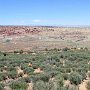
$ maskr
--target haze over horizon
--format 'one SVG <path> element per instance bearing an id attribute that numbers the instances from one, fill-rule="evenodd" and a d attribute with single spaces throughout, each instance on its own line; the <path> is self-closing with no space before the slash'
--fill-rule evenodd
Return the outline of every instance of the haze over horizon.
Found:
<path id="1" fill-rule="evenodd" d="M 78 25 L 82 25 L 80 26 L 85 25 L 85 26 L 88 25 L 89 27 L 90 23 L 90 0 L 0 0 L 0 25 L 70 25 L 68 26 L 73 25 L 71 26 L 76 25 L 74 26 Z"/>

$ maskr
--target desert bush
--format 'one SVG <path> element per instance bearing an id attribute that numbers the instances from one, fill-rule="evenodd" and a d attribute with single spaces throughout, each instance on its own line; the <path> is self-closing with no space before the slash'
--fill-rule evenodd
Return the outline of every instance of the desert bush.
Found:
<path id="1" fill-rule="evenodd" d="M 60 55 L 60 58 L 64 58 L 64 55 Z"/>
<path id="2" fill-rule="evenodd" d="M 69 77 L 69 79 L 71 83 L 71 84 L 75 84 L 76 85 L 80 84 L 82 80 L 82 76 L 78 73 L 76 72 L 72 72 Z"/>
<path id="3" fill-rule="evenodd" d="M 14 53 L 18 53 L 22 54 L 23 52 L 23 50 L 15 50 Z"/>
<path id="4" fill-rule="evenodd" d="M 67 47 L 66 47 L 61 50 L 66 51 L 71 50 Z"/>
<path id="5" fill-rule="evenodd" d="M 80 72 L 79 73 L 83 72 L 83 68 L 78 68 L 77 67 L 76 72 Z"/>
<path id="6" fill-rule="evenodd" d="M 48 82 L 49 80 L 49 76 L 46 74 L 40 74 L 39 79 L 45 82 Z"/>
<path id="7" fill-rule="evenodd" d="M 3 55 L 6 56 L 7 56 L 7 53 L 4 52 Z"/>
<path id="8" fill-rule="evenodd" d="M 44 82 L 48 82 L 49 80 L 49 75 L 47 74 L 39 74 L 38 77 L 38 79 L 44 81 Z"/>
<path id="9" fill-rule="evenodd" d="M 48 51 L 47 47 L 46 49 L 45 47 L 45 51 Z"/>
<path id="10" fill-rule="evenodd" d="M 57 62 L 61 61 L 60 60 L 58 57 L 58 56 L 55 55 L 55 56 L 50 57 Z"/>
<path id="11" fill-rule="evenodd" d="M 35 64 L 31 67 L 34 69 L 36 69 L 40 66 Z"/>
<path id="12" fill-rule="evenodd" d="M 90 73 L 89 71 L 88 76 L 90 79 Z"/>
<path id="13" fill-rule="evenodd" d="M 87 88 L 86 86 L 87 90 L 90 90 L 90 81 L 88 82 L 87 83 Z"/>
<path id="14" fill-rule="evenodd" d="M 69 85 L 71 86 L 67 86 L 63 87 L 64 88 L 60 90 L 78 90 L 78 87 L 73 85 Z"/>
<path id="15" fill-rule="evenodd" d="M 6 80 L 7 78 L 7 73 L 0 73 L 0 81 Z"/>
<path id="16" fill-rule="evenodd" d="M 58 79 L 57 82 L 57 88 L 63 87 L 64 83 L 62 78 L 60 79 Z"/>
<path id="17" fill-rule="evenodd" d="M 2 51 L 0 51 L 0 55 L 2 55 Z"/>
<path id="18" fill-rule="evenodd" d="M 85 80 L 87 77 L 86 73 L 82 71 L 83 72 L 78 73 L 82 76 L 82 80 Z"/>
<path id="19" fill-rule="evenodd" d="M 77 60 L 77 56 L 72 56 L 68 57 L 68 60 L 73 61 Z"/>
<path id="20" fill-rule="evenodd" d="M 52 81 L 46 82 L 40 80 L 38 81 L 35 83 L 34 82 L 33 90 L 57 90 L 57 86 L 55 85 L 56 83 Z"/>
<path id="21" fill-rule="evenodd" d="M 6 86 L 2 83 L 0 83 L 0 90 L 4 90 L 4 86 Z"/>
<path id="22" fill-rule="evenodd" d="M 88 67 L 89 69 L 90 71 L 90 63 Z"/>
<path id="23" fill-rule="evenodd" d="M 9 85 L 12 90 L 27 90 L 28 86 L 27 83 L 18 81 L 15 81 L 13 82 Z"/>
<path id="24" fill-rule="evenodd" d="M 63 73 L 63 76 L 64 80 L 68 80 L 69 79 L 69 75 L 65 73 L 64 75 Z"/>
<path id="25" fill-rule="evenodd" d="M 48 89 L 51 90 L 57 90 L 57 82 L 54 80 L 49 80 L 48 85 Z"/>
<path id="26" fill-rule="evenodd" d="M 43 81 L 40 80 L 38 81 L 35 83 L 34 82 L 33 89 L 34 90 L 48 90 L 48 88 L 47 83 L 46 83 Z"/>
<path id="27" fill-rule="evenodd" d="M 50 81 L 49 80 L 49 75 L 47 74 L 42 74 L 44 73 L 40 74 L 36 74 L 31 76 L 31 80 L 34 82 L 35 82 L 39 80 L 46 82 Z"/>
<path id="28" fill-rule="evenodd" d="M 55 69 L 61 73 L 66 73 L 66 72 L 65 68 L 58 67 Z"/>
<path id="29" fill-rule="evenodd" d="M 47 72 L 47 74 L 48 74 L 50 78 L 52 78 L 58 75 L 60 72 L 59 72 L 55 70 L 52 71 Z"/>
<path id="30" fill-rule="evenodd" d="M 25 67 L 27 68 L 23 69 L 24 73 L 31 74 L 35 71 L 34 70 L 32 67 Z"/>
<path id="31" fill-rule="evenodd" d="M 25 77 L 23 78 L 26 83 L 30 83 L 32 79 L 30 78 L 32 77 Z"/>
<path id="32" fill-rule="evenodd" d="M 15 71 L 11 71 L 9 72 L 8 73 L 8 77 L 13 79 L 17 78 L 17 72 Z"/>
<path id="33" fill-rule="evenodd" d="M 64 80 L 62 75 L 60 74 L 58 74 L 55 78 L 58 86 L 56 87 L 60 88 L 58 87 L 63 87 L 64 83 Z"/>
<path id="34" fill-rule="evenodd" d="M 14 51 L 14 53 L 19 53 L 19 51 Z"/>
<path id="35" fill-rule="evenodd" d="M 33 51 L 28 50 L 27 53 L 29 54 L 33 53 Z"/>
<path id="36" fill-rule="evenodd" d="M 19 53 L 21 54 L 25 51 L 22 50 L 20 50 Z"/>
<path id="37" fill-rule="evenodd" d="M 21 63 L 20 66 L 23 71 L 25 68 L 27 68 L 28 65 L 26 64 Z"/>
<path id="38" fill-rule="evenodd" d="M 75 72 L 78 70 L 74 67 L 72 67 L 72 71 Z"/>
<path id="39" fill-rule="evenodd" d="M 16 69 L 17 68 L 13 67 L 13 65 L 9 65 L 7 69 L 9 71 L 16 71 Z"/>
<path id="40" fill-rule="evenodd" d="M 3 79 L 3 77 L 0 73 L 0 81 L 4 80 Z"/>
<path id="41" fill-rule="evenodd" d="M 71 68 L 66 68 L 66 73 L 70 73 L 71 72 Z"/>

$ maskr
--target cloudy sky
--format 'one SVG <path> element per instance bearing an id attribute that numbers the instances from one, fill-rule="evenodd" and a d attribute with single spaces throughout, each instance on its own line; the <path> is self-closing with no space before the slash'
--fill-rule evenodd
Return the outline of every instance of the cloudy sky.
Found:
<path id="1" fill-rule="evenodd" d="M 0 25 L 90 25 L 90 0 L 0 0 Z"/>

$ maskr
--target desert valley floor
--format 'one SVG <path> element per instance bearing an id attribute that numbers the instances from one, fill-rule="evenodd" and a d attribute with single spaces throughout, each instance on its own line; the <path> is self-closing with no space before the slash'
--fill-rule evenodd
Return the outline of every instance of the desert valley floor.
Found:
<path id="1" fill-rule="evenodd" d="M 90 27 L 65 27 L 43 26 L 0 26 L 0 50 L 8 51 L 9 49 L 9 51 L 21 49 L 26 50 L 43 50 L 47 48 L 47 49 L 60 48 L 68 47 L 71 48 L 78 48 L 85 47 L 90 48 Z"/>

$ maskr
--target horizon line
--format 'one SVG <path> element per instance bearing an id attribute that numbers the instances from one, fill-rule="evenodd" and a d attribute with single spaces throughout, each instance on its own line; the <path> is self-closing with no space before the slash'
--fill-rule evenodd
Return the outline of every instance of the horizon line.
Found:
<path id="1" fill-rule="evenodd" d="M 7 25 L 2 24 L 4 25 L 0 25 L 1 26 L 32 26 L 41 27 L 39 26 L 46 27 L 44 26 L 48 27 L 46 26 L 57 27 L 90 27 L 90 25 L 16 25 L 18 24 L 14 25 L 15 24 L 11 25 L 5 24 Z"/>

